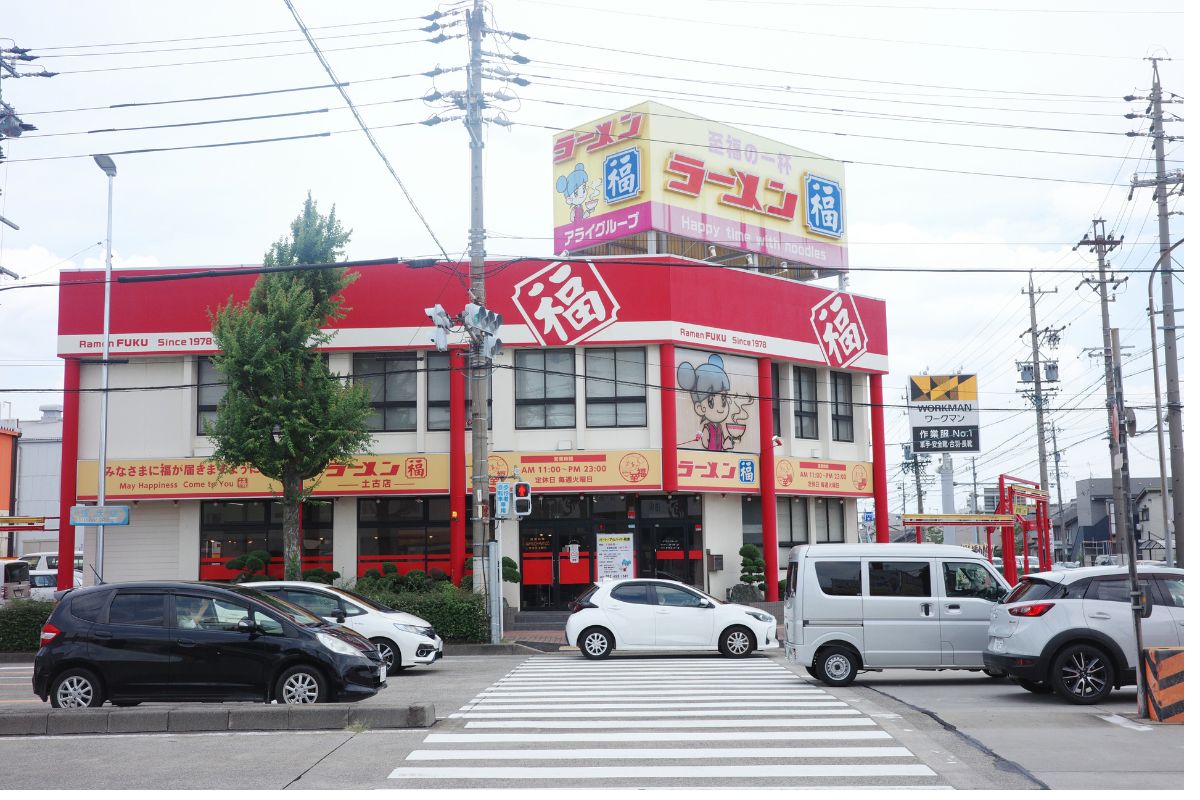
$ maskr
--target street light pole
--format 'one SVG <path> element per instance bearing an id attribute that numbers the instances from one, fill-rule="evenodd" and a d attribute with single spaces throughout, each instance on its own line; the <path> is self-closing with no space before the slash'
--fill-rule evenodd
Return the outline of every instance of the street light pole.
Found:
<path id="1" fill-rule="evenodd" d="M 108 177 L 107 229 L 104 292 L 103 331 L 101 382 L 102 386 L 99 437 L 97 505 L 102 508 L 105 504 L 109 386 L 110 328 L 112 269 L 112 219 L 114 178 L 117 172 L 116 166 L 110 156 L 97 154 L 93 159 Z M 97 544 L 95 574 L 103 583 L 104 567 L 104 525 L 96 526 Z"/>

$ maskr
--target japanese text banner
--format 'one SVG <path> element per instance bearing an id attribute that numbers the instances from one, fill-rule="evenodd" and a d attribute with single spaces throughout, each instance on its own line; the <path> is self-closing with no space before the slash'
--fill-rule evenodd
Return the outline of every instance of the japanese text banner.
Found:
<path id="1" fill-rule="evenodd" d="M 758 455 L 729 453 L 679 450 L 677 464 L 678 486 L 681 490 L 687 489 L 750 493 L 758 491 L 759 483 L 758 469 L 759 461 Z"/>
<path id="2" fill-rule="evenodd" d="M 494 452 L 489 457 L 489 473 L 493 485 L 498 477 L 512 475 L 514 467 L 519 469 L 521 480 L 531 483 L 535 491 L 657 490 L 662 487 L 660 453 L 656 450 L 618 451 Z"/>
<path id="3" fill-rule="evenodd" d="M 775 466 L 776 489 L 780 494 L 799 495 L 847 496 L 871 496 L 873 489 L 871 464 L 864 462 L 836 462 L 799 459 L 788 457 L 778 457 Z"/>

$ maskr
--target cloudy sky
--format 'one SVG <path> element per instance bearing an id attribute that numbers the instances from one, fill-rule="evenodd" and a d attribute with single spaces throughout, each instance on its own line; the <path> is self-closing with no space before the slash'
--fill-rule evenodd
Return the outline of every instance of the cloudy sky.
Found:
<path id="1" fill-rule="evenodd" d="M 531 82 L 500 105 L 512 125 L 487 131 L 486 204 L 489 256 L 534 255 L 550 252 L 552 186 L 549 134 L 649 98 L 846 162 L 852 290 L 888 300 L 892 374 L 885 379 L 886 401 L 901 404 L 908 374 L 965 371 L 980 374 L 983 450 L 976 461 L 981 482 L 1003 471 L 1037 477 L 1034 414 L 1019 392 L 1015 362 L 1028 359 L 1028 275 L 998 270 L 1035 270 L 1039 326 L 1064 327 L 1057 357 L 1062 375 L 1049 419 L 1057 429 L 1067 499 L 1077 479 L 1108 476 L 1102 367 L 1086 350 L 1101 345 L 1099 301 L 1080 281 L 1096 263 L 1087 249 L 1071 249 L 1099 217 L 1124 243 L 1111 260 L 1128 277 L 1111 310 L 1127 350 L 1126 396 L 1144 430 L 1153 424 L 1145 273 L 1157 256 L 1157 231 L 1149 189 L 1127 200 L 1129 176 L 1153 169 L 1149 138 L 1124 135 L 1146 124 L 1122 116 L 1145 106 L 1120 99 L 1149 89 L 1149 54 L 1175 58 L 1161 66 L 1165 88 L 1185 97 L 1184 16 L 1181 0 L 983 0 L 904 1 L 670 0 L 494 0 L 492 28 L 529 35 L 529 40 L 492 41 L 485 50 L 530 58 L 508 66 Z M 44 0 L 7 6 L 0 35 L 34 51 L 57 77 L 1 81 L 2 96 L 40 130 L 2 144 L 0 214 L 20 225 L 20 232 L 0 226 L 0 264 L 22 276 L 21 285 L 52 281 L 60 270 L 102 267 L 106 180 L 88 154 L 331 132 L 331 136 L 266 144 L 117 156 L 114 259 L 118 266 L 253 264 L 293 218 L 309 189 L 354 229 L 349 258 L 437 255 L 434 243 L 332 89 L 120 108 L 110 106 L 306 87 L 329 82 L 281 0 L 214 0 L 197 6 L 144 1 L 96 4 Z M 465 250 L 469 214 L 466 133 L 459 124 L 419 125 L 437 110 L 419 99 L 430 91 L 463 89 L 467 47 L 462 24 L 439 32 L 454 38 L 433 44 L 419 17 L 439 9 L 458 21 L 463 3 L 297 1 L 297 7 L 443 246 L 455 258 Z M 51 390 L 61 386 L 61 364 L 55 357 L 56 293 L 53 287 L 0 291 L 0 417 L 34 418 L 41 403 L 61 401 Z M 887 437 L 893 510 L 898 511 L 901 449 L 908 436 L 904 412 L 888 409 Z M 1134 475 L 1157 475 L 1154 437 L 1132 440 Z M 959 510 L 970 490 L 970 463 L 960 456 L 955 463 Z M 184 127 L 154 127 L 274 114 L 290 116 Z M 1168 145 L 1169 168 L 1183 168 L 1183 144 Z M 1173 216 L 1172 241 L 1183 235 L 1183 216 Z M 451 71 L 433 79 L 419 74 L 440 67 Z"/>

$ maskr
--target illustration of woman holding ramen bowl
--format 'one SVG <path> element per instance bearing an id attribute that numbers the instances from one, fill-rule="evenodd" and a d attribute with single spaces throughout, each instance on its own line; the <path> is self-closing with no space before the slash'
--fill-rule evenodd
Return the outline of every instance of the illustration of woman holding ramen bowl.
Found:
<path id="1" fill-rule="evenodd" d="M 731 394 L 731 381 L 724 368 L 724 361 L 720 355 L 713 354 L 703 363 L 698 366 L 683 361 L 677 368 L 677 382 L 680 388 L 688 392 L 695 412 L 700 420 L 700 431 L 692 441 L 698 441 L 703 449 L 711 451 L 721 451 L 732 450 L 745 434 L 749 413 L 747 409 L 752 401 L 750 397 Z"/>

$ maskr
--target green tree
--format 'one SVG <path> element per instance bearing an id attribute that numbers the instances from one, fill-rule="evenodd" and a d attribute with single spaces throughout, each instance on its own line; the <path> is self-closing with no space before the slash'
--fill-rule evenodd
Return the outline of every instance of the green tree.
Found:
<path id="1" fill-rule="evenodd" d="M 211 315 L 214 339 L 221 352 L 212 359 L 228 384 L 214 420 L 205 430 L 216 444 L 212 460 L 225 470 L 248 465 L 280 483 L 282 488 L 285 580 L 301 578 L 299 520 L 301 504 L 310 492 L 304 482 L 321 474 L 329 463 L 349 459 L 369 448 L 372 438 L 365 425 L 370 409 L 364 388 L 346 384 L 331 374 L 319 348 L 332 338 L 320 329 L 329 322 L 344 317 L 342 292 L 358 275 L 341 267 L 260 274 L 246 302 L 230 301 Z M 343 229 L 332 206 L 327 216 L 320 213 L 310 193 L 299 216 L 291 224 L 290 234 L 275 242 L 264 256 L 264 266 L 275 267 L 333 263 L 341 259 L 351 232 Z"/>

